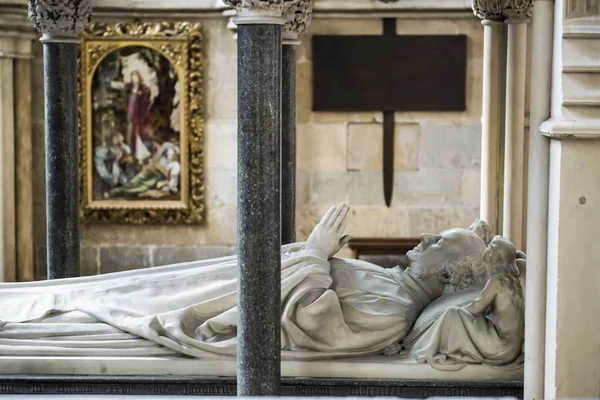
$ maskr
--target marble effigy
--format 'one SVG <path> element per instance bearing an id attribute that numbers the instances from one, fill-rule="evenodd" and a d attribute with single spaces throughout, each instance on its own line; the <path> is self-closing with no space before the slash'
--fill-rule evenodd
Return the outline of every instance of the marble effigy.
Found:
<path id="1" fill-rule="evenodd" d="M 483 220 L 468 229 L 450 229 L 438 235 L 423 234 L 421 243 L 408 253 L 409 267 L 385 269 L 359 260 L 332 258 L 351 237 L 343 234 L 350 215 L 350 207 L 343 203 L 329 210 L 307 241 L 282 247 L 281 295 L 282 325 L 282 375 L 348 378 L 479 380 L 497 379 L 520 380 L 522 376 L 522 289 L 517 278 L 516 251 L 510 242 L 499 237 L 490 240 Z M 0 374 L 30 373 L 38 374 L 57 373 L 130 375 L 134 374 L 235 375 L 237 314 L 236 303 L 236 257 L 231 257 L 89 277 L 27 283 L 0 283 Z"/>

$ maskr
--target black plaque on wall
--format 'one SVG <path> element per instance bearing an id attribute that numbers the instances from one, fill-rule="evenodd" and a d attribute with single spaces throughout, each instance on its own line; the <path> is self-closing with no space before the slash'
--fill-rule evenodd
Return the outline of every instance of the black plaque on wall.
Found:
<path id="1" fill-rule="evenodd" d="M 313 80 L 313 111 L 351 112 L 370 111 L 466 111 L 467 35 L 414 35 L 380 36 L 328 35 L 312 37 Z"/>

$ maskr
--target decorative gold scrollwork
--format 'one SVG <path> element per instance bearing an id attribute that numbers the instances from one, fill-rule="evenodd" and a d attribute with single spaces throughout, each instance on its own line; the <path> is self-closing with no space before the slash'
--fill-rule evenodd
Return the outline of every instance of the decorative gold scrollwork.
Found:
<path id="1" fill-rule="evenodd" d="M 130 22 L 113 24 L 99 23 L 92 23 L 82 35 L 78 62 L 79 76 L 79 101 L 80 197 L 80 214 L 83 224 L 196 224 L 205 222 L 204 153 L 203 55 L 203 38 L 201 24 L 184 22 L 172 23 L 165 22 L 154 23 Z M 178 74 L 181 93 L 186 93 L 182 125 L 181 157 L 182 179 L 181 186 L 182 202 L 153 200 L 128 201 L 110 200 L 94 201 L 91 195 L 92 171 L 91 92 L 91 82 L 95 72 L 104 57 L 116 49 L 127 46 L 143 46 L 156 50 L 171 62 Z"/>

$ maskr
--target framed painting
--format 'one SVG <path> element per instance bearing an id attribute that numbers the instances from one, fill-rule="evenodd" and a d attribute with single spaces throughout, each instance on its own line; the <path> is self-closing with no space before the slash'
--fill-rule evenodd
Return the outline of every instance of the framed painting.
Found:
<path id="1" fill-rule="evenodd" d="M 202 39 L 201 24 L 181 23 L 134 23 L 124 24 L 93 24 L 82 34 L 79 61 L 80 198 L 82 222 L 87 223 L 164 224 L 194 224 L 204 222 L 203 120 Z"/>

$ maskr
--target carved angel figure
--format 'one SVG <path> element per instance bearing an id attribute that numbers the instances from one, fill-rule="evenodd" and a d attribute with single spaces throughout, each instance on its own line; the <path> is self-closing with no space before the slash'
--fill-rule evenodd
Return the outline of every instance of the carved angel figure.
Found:
<path id="1" fill-rule="evenodd" d="M 516 365 L 521 360 L 524 335 L 524 301 L 523 290 L 518 277 L 519 271 L 516 266 L 517 252 L 513 244 L 502 236 L 494 236 L 484 254 L 484 260 L 488 266 L 490 278 L 484 288 L 476 299 L 464 307 L 450 307 L 440 317 L 420 338 L 411 349 L 411 355 L 419 362 L 427 362 L 437 367 L 444 366 L 451 368 L 461 367 L 467 363 L 479 363 L 491 365 Z"/>

